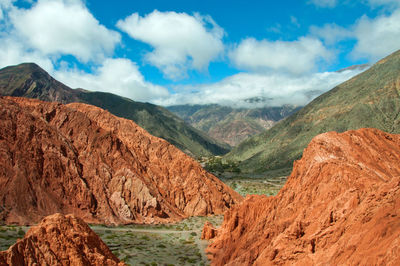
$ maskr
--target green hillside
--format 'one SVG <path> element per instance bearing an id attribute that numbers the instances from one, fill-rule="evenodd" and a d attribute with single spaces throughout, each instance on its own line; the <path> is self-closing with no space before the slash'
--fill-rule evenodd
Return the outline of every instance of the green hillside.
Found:
<path id="1" fill-rule="evenodd" d="M 373 127 L 391 133 L 400 133 L 400 50 L 378 62 L 366 71 L 341 84 L 317 98 L 298 112 L 278 123 L 270 129 L 245 141 L 238 146 L 225 156 L 225 159 L 240 161 L 240 166 L 244 172 L 263 172 L 276 169 L 291 168 L 294 160 L 299 159 L 303 150 L 314 136 L 324 132 L 331 131 L 341 132 L 352 129 Z"/>
<path id="2" fill-rule="evenodd" d="M 62 103 L 79 102 L 91 104 L 106 109 L 115 115 L 133 120 L 139 125 L 147 130 L 151 134 L 165 139 L 185 152 L 197 156 L 221 155 L 229 151 L 229 145 L 219 143 L 202 132 L 194 128 L 172 113 L 165 108 L 148 103 L 136 102 L 132 100 L 109 93 L 97 92 L 92 92 L 80 89 L 72 89 L 54 79 L 45 71 L 35 64 L 31 63 L 19 64 L 21 65 L 7 67 L 0 70 L 0 95 L 14 96 L 34 98 L 46 101 L 57 101 Z"/>

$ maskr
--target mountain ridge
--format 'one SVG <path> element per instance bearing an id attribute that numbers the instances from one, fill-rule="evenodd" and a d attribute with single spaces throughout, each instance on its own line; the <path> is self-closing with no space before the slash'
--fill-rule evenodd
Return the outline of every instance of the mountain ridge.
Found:
<path id="1" fill-rule="evenodd" d="M 231 205 L 242 200 L 240 196 L 214 176 L 208 173 L 192 158 L 161 138 L 154 137 L 131 120 L 117 117 L 98 107 L 81 103 L 73 103 L 65 105 L 55 102 L 46 102 L 35 99 L 2 96 L 0 100 L 0 198 L 2 204 L 0 211 L 0 221 L 17 224 L 34 224 L 43 217 L 57 212 L 65 214 L 72 213 L 88 222 L 107 224 L 150 223 L 172 222 L 191 216 L 221 213 Z"/>
<path id="2" fill-rule="evenodd" d="M 220 155 L 229 151 L 230 147 L 226 144 L 221 144 L 209 137 L 204 133 L 188 125 L 181 119 L 162 107 L 147 103 L 136 102 L 130 99 L 113 94 L 104 92 L 93 92 L 82 89 L 72 89 L 52 77 L 39 66 L 34 63 L 24 63 L 19 65 L 6 67 L 0 70 L 0 95 L 33 98 L 46 101 L 55 101 L 65 104 L 73 102 L 81 102 L 94 105 L 107 110 L 118 116 L 133 120 L 142 127 L 149 131 L 153 135 L 165 139 L 185 152 L 194 156 L 211 155 Z"/>
<path id="3" fill-rule="evenodd" d="M 194 127 L 207 133 L 213 138 L 226 143 L 234 147 L 246 139 L 263 131 L 271 127 L 280 120 L 297 111 L 299 107 L 287 105 L 281 107 L 247 108 L 233 108 L 228 106 L 224 106 L 216 104 L 210 104 L 206 105 L 182 105 L 168 106 L 166 108 L 180 117 L 185 121 Z"/>

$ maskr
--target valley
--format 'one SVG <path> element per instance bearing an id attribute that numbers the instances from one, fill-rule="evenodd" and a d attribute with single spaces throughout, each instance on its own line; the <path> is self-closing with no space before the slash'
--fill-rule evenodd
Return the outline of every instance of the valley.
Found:
<path id="1" fill-rule="evenodd" d="M 193 127 L 206 133 L 213 138 L 217 140 L 228 144 L 233 147 L 250 137 L 258 134 L 270 128 L 279 121 L 289 116 L 301 108 L 291 105 L 287 105 L 280 107 L 250 108 L 235 108 L 213 104 L 214 105 L 183 105 L 171 106 L 165 107 L 178 116 Z"/>
<path id="2" fill-rule="evenodd" d="M 334 0 L 272 1 L 239 2 L 235 1 L 186 1 L 0 0 L 0 207 L 0 266 L 45 265 L 165 266 L 380 265 L 400 265 L 400 38 L 400 1 L 394 0 L 338 1 Z"/>

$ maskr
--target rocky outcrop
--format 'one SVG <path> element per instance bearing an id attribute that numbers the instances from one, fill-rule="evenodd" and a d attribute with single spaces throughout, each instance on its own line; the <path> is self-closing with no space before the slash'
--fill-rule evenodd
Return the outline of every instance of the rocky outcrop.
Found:
<path id="1" fill-rule="evenodd" d="M 215 177 L 203 170 L 197 162 L 164 140 L 152 136 L 130 120 L 119 118 L 102 109 L 89 105 L 77 103 L 66 105 L 22 98 L 0 98 L 0 201 L 2 205 L 0 212 L 0 218 L 7 223 L 35 223 L 45 216 L 58 212 L 63 213 L 73 213 L 88 222 L 101 223 L 147 223 L 170 222 L 190 216 L 222 213 L 234 204 L 241 201 L 241 197 Z"/>
<path id="2" fill-rule="evenodd" d="M 391 135 L 375 129 L 361 129 L 342 133 L 330 132 L 316 136 L 305 150 L 302 159 L 295 162 L 293 171 L 283 189 L 275 197 L 259 196 L 248 196 L 243 203 L 234 207 L 225 214 L 223 225 L 217 237 L 207 250 L 211 255 L 213 265 L 356 265 L 400 265 L 400 135 Z"/>
<path id="3" fill-rule="evenodd" d="M 204 225 L 201 236 L 202 241 L 203 240 L 209 240 L 214 238 L 218 235 L 218 231 L 211 223 L 207 221 Z"/>
<path id="4" fill-rule="evenodd" d="M 30 228 L 23 239 L 18 240 L 17 243 L 12 246 L 6 251 L 0 251 L 0 265 L 116 265 L 121 266 L 125 264 L 118 259 L 109 249 L 105 244 L 88 226 L 84 221 L 72 215 L 67 215 L 55 214 L 47 217 L 39 224 Z"/>

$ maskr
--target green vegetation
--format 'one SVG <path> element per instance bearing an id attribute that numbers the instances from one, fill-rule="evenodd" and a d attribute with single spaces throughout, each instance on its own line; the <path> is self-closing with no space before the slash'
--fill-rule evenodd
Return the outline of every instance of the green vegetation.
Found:
<path id="1" fill-rule="evenodd" d="M 203 226 L 206 221 L 210 221 L 215 225 L 221 225 L 223 216 L 211 216 L 209 217 L 192 217 L 176 224 L 144 225 L 131 225 L 116 227 L 93 225 L 91 227 L 102 239 L 108 246 L 112 252 L 122 260 L 131 265 L 205 265 L 209 264 L 208 260 L 202 254 L 207 244 L 207 241 L 200 240 L 201 231 Z"/>
<path id="2" fill-rule="evenodd" d="M 6 250 L 19 239 L 23 238 L 27 229 L 28 228 L 23 226 L 19 227 L 13 225 L 10 225 L 6 226 L 0 226 L 0 251 L 2 250 Z"/>
<path id="3" fill-rule="evenodd" d="M 217 175 L 220 175 L 225 172 L 229 172 L 237 174 L 240 173 L 239 162 L 231 161 L 223 162 L 221 157 L 211 157 L 206 160 L 204 168 L 208 171 L 213 173 Z"/>
<path id="4" fill-rule="evenodd" d="M 293 166 L 293 161 L 300 158 L 304 149 L 314 136 L 329 131 L 343 132 L 347 130 L 363 128 L 377 128 L 390 133 L 400 133 L 400 87 L 399 83 L 400 73 L 400 50 L 382 60 L 366 71 L 341 84 L 330 91 L 318 97 L 302 109 L 268 130 L 243 142 L 223 158 L 226 160 L 241 161 L 239 166 L 244 173 L 261 173 L 272 170 L 289 169 Z"/>
<path id="5" fill-rule="evenodd" d="M 221 180 L 244 197 L 249 194 L 253 194 L 262 195 L 272 196 L 276 195 L 286 182 L 286 176 L 277 177 L 269 178 L 264 177 L 260 178 L 249 178 L 238 176 L 231 178 L 221 178 Z"/>
<path id="6" fill-rule="evenodd" d="M 229 145 L 219 143 L 202 132 L 189 125 L 165 108 L 148 103 L 141 103 L 109 93 L 97 92 L 90 92 L 85 90 L 79 89 L 74 90 L 55 80 L 36 64 L 28 63 L 7 67 L 0 70 L 0 95 L 5 95 L 32 98 L 48 101 L 59 101 L 63 103 L 80 102 L 91 104 L 107 110 L 117 116 L 126 118 L 134 121 L 153 135 L 165 139 L 186 153 L 196 156 L 202 156 L 219 155 L 227 153 L 230 149 Z"/>
<path id="7" fill-rule="evenodd" d="M 131 225 L 121 226 L 89 225 L 95 231 L 117 257 L 130 265 L 208 265 L 209 263 L 203 251 L 209 242 L 200 239 L 201 231 L 205 222 L 209 221 L 217 227 L 222 223 L 223 219 L 222 215 L 206 217 L 205 216 L 193 217 L 184 220 L 178 223 L 172 224 L 146 225 Z M 7 250 L 18 238 L 22 238 L 28 228 L 23 226 L 0 226 L 0 250 Z"/>
<path id="8" fill-rule="evenodd" d="M 167 107 L 167 109 L 179 116 L 192 126 L 207 133 L 214 138 L 220 141 L 224 141 L 234 146 L 247 138 L 263 131 L 274 123 L 286 117 L 298 109 L 297 107 L 287 105 L 280 107 L 268 107 L 251 109 L 241 108 L 234 108 L 226 106 L 222 106 L 215 104 L 211 104 L 207 105 L 180 105 Z"/>

